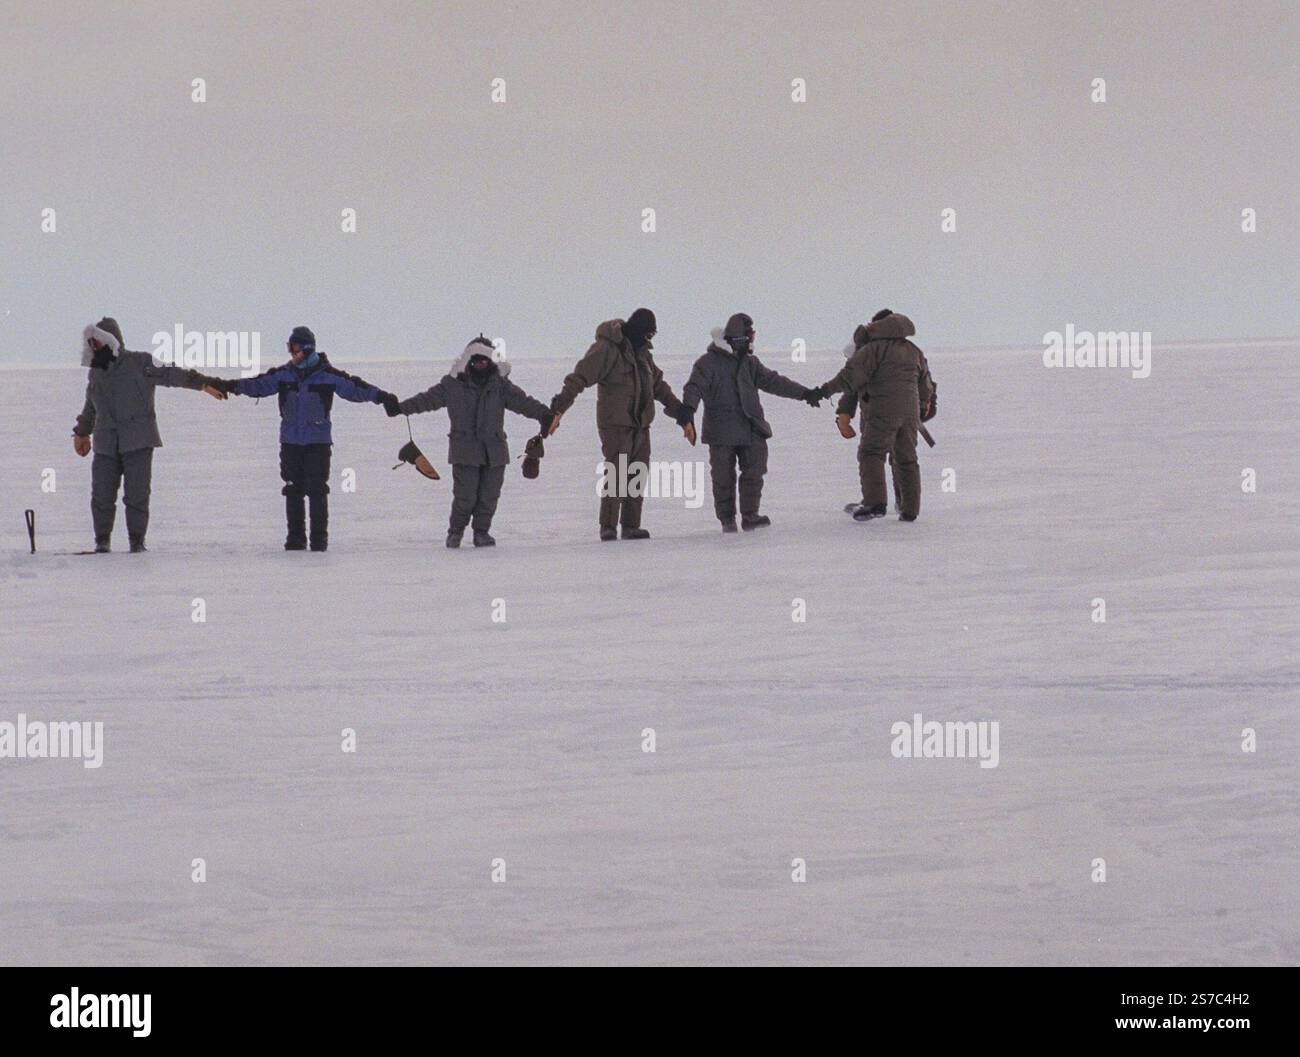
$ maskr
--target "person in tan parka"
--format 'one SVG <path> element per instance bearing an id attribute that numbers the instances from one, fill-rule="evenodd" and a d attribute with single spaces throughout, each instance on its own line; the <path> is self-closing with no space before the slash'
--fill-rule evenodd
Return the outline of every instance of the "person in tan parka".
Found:
<path id="1" fill-rule="evenodd" d="M 916 333 L 910 318 L 885 309 L 868 324 L 859 326 L 854 333 L 854 351 L 839 374 L 816 390 L 824 397 L 836 392 L 853 393 L 863 405 L 862 433 L 858 455 L 863 501 L 853 515 L 855 520 L 864 521 L 883 516 L 887 512 L 886 457 L 893 463 L 899 494 L 900 521 L 914 521 L 920 512 L 921 483 L 916 451 L 917 432 L 924 410 L 928 419 L 935 389 L 924 353 L 908 339 Z"/>
<path id="2" fill-rule="evenodd" d="M 616 319 L 600 323 L 593 343 L 565 380 L 549 405 L 557 417 L 566 412 L 584 389 L 594 385 L 597 389 L 596 418 L 604 459 L 617 471 L 622 455 L 626 465 L 650 463 L 650 426 L 655 414 L 655 401 L 662 403 L 666 412 L 676 420 L 693 446 L 696 439 L 691 415 L 671 389 L 653 360 L 651 340 L 656 332 L 656 318 L 649 309 L 639 308 L 624 321 Z M 621 495 L 622 487 L 615 488 L 614 494 L 601 496 L 599 520 L 601 541 L 616 540 L 620 524 L 623 539 L 649 539 L 649 531 L 640 526 L 643 496 Z M 611 478 L 621 486 L 622 478 L 612 473 Z"/>

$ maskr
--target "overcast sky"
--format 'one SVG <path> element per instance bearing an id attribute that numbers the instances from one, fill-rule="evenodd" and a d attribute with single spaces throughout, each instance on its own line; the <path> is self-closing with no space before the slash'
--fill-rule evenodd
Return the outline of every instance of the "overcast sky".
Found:
<path id="1" fill-rule="evenodd" d="M 701 351 L 709 328 L 741 309 L 755 316 L 761 348 L 840 346 L 882 304 L 910 313 L 925 345 L 1036 343 L 1060 327 L 1152 330 L 1155 341 L 1296 335 L 1300 280 L 1296 217 L 1300 202 L 1300 6 L 1293 2 L 1179 3 L 519 3 L 29 4 L 0 0 L 0 363 L 75 358 L 81 326 L 105 313 L 117 316 L 131 348 L 170 328 L 261 331 L 275 361 L 290 327 L 306 322 L 338 360 L 451 354 L 480 330 L 505 339 L 510 356 L 584 352 L 598 322 L 645 304 L 659 313 L 661 351 Z M 357 234 L 340 232 L 342 209 L 357 209 Z M 1241 232 L 1241 209 L 1257 210 L 1258 232 Z M 1091 102 L 1092 78 L 1105 77 L 1107 102 Z M 791 79 L 806 79 L 807 102 L 791 101 Z M 642 209 L 656 209 L 657 232 L 641 232 Z M 941 232 L 942 209 L 956 209 L 957 231 Z M 56 209 L 57 232 L 40 231 L 44 208 Z M 206 79 L 207 102 L 191 101 L 193 78 Z M 490 101 L 494 77 L 506 79 L 506 102 Z"/>

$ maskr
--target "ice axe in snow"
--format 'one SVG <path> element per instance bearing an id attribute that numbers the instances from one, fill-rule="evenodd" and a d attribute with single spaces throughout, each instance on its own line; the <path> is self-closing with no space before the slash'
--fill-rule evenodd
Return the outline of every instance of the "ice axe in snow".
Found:
<path id="1" fill-rule="evenodd" d="M 923 423 L 918 426 L 918 433 L 925 441 L 929 447 L 934 447 L 936 442 L 935 441 Z"/>
<path id="2" fill-rule="evenodd" d="M 36 554 L 35 531 L 35 511 L 32 509 L 26 509 L 24 513 L 30 545 L 30 553 Z"/>

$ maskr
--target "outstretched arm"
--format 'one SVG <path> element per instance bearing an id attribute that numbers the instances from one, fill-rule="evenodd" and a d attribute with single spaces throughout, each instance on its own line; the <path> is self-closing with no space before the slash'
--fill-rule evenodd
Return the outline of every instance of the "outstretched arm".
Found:
<path id="1" fill-rule="evenodd" d="M 445 406 L 446 400 L 444 385 L 444 381 L 440 381 L 427 390 L 397 404 L 398 413 L 408 415 L 439 410 Z"/>
<path id="2" fill-rule="evenodd" d="M 601 340 L 593 343 L 585 355 L 580 359 L 571 373 L 565 377 L 560 390 L 551 400 L 551 410 L 561 415 L 568 410 L 581 392 L 587 387 L 597 384 L 606 375 L 608 368 L 607 355 L 608 345 Z"/>
<path id="3" fill-rule="evenodd" d="M 226 380 L 217 388 L 222 388 L 229 393 L 254 397 L 264 397 L 276 393 L 286 373 L 282 368 L 275 368 L 254 377 Z"/>
<path id="4" fill-rule="evenodd" d="M 683 388 L 681 403 L 693 414 L 705 400 L 709 389 L 708 378 L 698 362 L 693 367 L 687 382 Z"/>
<path id="5" fill-rule="evenodd" d="M 676 420 L 683 419 L 684 406 L 665 379 L 662 371 L 655 364 L 652 368 L 654 398 L 663 405 L 665 412 Z M 685 416 L 689 420 L 689 413 Z"/>
<path id="6" fill-rule="evenodd" d="M 755 384 L 760 389 L 778 396 L 793 399 L 803 399 L 808 390 L 804 385 L 779 373 L 775 370 L 767 367 L 760 362 L 755 361 Z"/>
<path id="7" fill-rule="evenodd" d="M 663 373 L 652 361 L 653 392 L 654 398 L 662 404 L 666 413 L 672 417 L 682 429 L 684 435 L 693 447 L 698 440 L 693 420 L 694 409 L 689 407 L 678 398 L 664 378 Z"/>
<path id="8" fill-rule="evenodd" d="M 362 402 L 381 403 L 384 393 L 379 388 L 368 383 L 361 378 L 332 367 L 329 374 L 334 386 L 336 394 L 351 402 Z"/>
<path id="9" fill-rule="evenodd" d="M 218 380 L 204 375 L 195 370 L 174 365 L 159 364 L 148 353 L 141 353 L 145 358 L 143 373 L 155 386 L 172 387 L 200 390 Z"/>
<path id="10" fill-rule="evenodd" d="M 504 383 L 505 406 L 510 411 L 538 421 L 544 433 L 549 429 L 554 415 L 551 409 L 525 392 L 518 386 L 507 379 Z"/>

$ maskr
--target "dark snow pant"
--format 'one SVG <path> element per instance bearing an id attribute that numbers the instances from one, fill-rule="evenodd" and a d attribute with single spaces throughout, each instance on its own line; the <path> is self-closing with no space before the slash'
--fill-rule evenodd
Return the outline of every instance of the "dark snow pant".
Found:
<path id="1" fill-rule="evenodd" d="M 893 495 L 896 509 L 901 511 L 901 487 L 899 465 L 891 449 L 888 459 L 891 475 Z"/>
<path id="2" fill-rule="evenodd" d="M 611 466 L 606 479 L 611 484 L 610 495 L 601 497 L 599 523 L 601 528 L 613 528 L 620 524 L 625 528 L 640 528 L 644 495 L 632 497 L 622 494 L 633 474 L 632 463 L 643 463 L 648 468 L 638 477 L 647 481 L 650 456 L 650 434 L 648 429 L 624 427 L 605 427 L 598 430 L 604 459 Z M 624 456 L 621 464 L 626 467 L 626 478 L 620 472 L 620 456 Z"/>
<path id="3" fill-rule="evenodd" d="M 325 549 L 328 541 L 328 501 L 331 454 L 331 446 L 327 444 L 313 444 L 303 445 L 282 443 L 280 451 L 280 474 L 285 483 L 281 493 L 285 496 L 287 528 L 286 546 L 302 547 L 307 544 L 307 517 L 306 504 L 310 502 L 311 532 L 311 545 L 313 549 Z"/>
<path id="4" fill-rule="evenodd" d="M 461 534 L 472 521 L 473 531 L 489 531 L 496 510 L 504 482 L 506 465 L 497 466 L 465 464 L 453 464 L 453 496 L 449 527 L 451 533 Z"/>
<path id="5" fill-rule="evenodd" d="M 91 504 L 94 530 L 96 542 L 109 542 L 114 526 L 119 483 L 124 482 L 123 497 L 126 523 L 130 542 L 143 542 L 148 528 L 153 448 L 143 448 L 114 454 L 95 453 L 92 463 L 92 491 Z"/>
<path id="6" fill-rule="evenodd" d="M 736 517 L 737 469 L 739 465 L 739 509 L 743 516 L 756 515 L 759 510 L 764 478 L 767 468 L 768 449 L 766 439 L 760 439 L 753 443 L 739 446 L 721 445 L 709 445 L 710 467 L 716 516 L 722 521 L 732 520 Z"/>
<path id="7" fill-rule="evenodd" d="M 921 482 L 916 450 L 917 422 L 911 419 L 873 416 L 864 423 L 858 453 L 860 477 L 864 505 L 868 507 L 888 507 L 888 494 L 885 476 L 885 461 L 887 455 L 892 463 L 900 514 L 913 517 L 920 513 Z"/>

